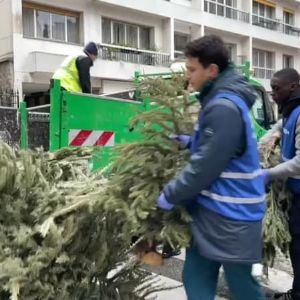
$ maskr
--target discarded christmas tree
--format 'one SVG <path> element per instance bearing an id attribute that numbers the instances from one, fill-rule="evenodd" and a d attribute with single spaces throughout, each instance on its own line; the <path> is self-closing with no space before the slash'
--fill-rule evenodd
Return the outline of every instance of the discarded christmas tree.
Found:
<path id="1" fill-rule="evenodd" d="M 44 153 L 14 152 L 6 145 L 0 143 L 0 236 L 3 245 L 0 249 L 0 268 L 1 300 L 8 296 L 13 300 L 63 299 L 144 300 L 147 294 L 161 288 L 153 277 L 141 269 L 131 251 L 142 252 L 151 244 L 168 242 L 175 248 L 188 247 L 190 240 L 189 223 L 191 219 L 185 209 L 177 207 L 171 212 L 162 211 L 156 208 L 156 201 L 165 183 L 175 176 L 188 160 L 189 152 L 181 147 L 180 143 L 169 138 L 169 134 L 192 134 L 195 118 L 193 104 L 189 100 L 188 92 L 184 90 L 185 80 L 183 76 L 176 75 L 168 81 L 160 78 L 146 80 L 142 86 L 142 93 L 152 101 L 153 109 L 139 114 L 132 124 L 144 137 L 143 141 L 117 147 L 118 159 L 114 162 L 108 180 L 103 178 L 101 173 L 90 174 L 87 162 L 91 152 L 81 149 L 64 149 L 54 154 Z M 279 191 L 272 189 L 268 196 L 268 213 L 265 220 L 265 257 L 267 262 L 272 262 L 277 247 L 286 252 L 289 239 L 286 220 L 287 201 L 275 202 Z M 273 154 L 264 159 L 268 167 Z M 135 236 L 138 240 L 137 246 L 130 244 Z"/>
<path id="2" fill-rule="evenodd" d="M 62 150 L 55 154 L 23 152 L 15 152 L 5 144 L 0 144 L 0 206 L 1 210 L 0 225 L 1 246 L 0 251 L 0 299 L 25 300 L 51 299 L 72 300 L 76 299 L 127 300 L 142 300 L 150 293 L 160 288 L 157 280 L 150 274 L 140 269 L 136 260 L 129 252 L 129 242 L 125 240 L 119 228 L 123 223 L 116 214 L 111 214 L 103 211 L 102 195 L 107 181 L 99 174 L 90 174 L 87 167 L 87 159 L 90 154 L 83 149 Z"/>
<path id="3" fill-rule="evenodd" d="M 169 134 L 191 134 L 193 130 L 193 125 L 198 114 L 193 113 L 191 106 L 195 104 L 190 101 L 188 92 L 184 90 L 185 81 L 183 76 L 175 76 L 170 81 L 159 78 L 145 80 L 143 87 L 144 97 L 150 98 L 153 103 L 157 105 L 157 109 L 141 114 L 134 120 L 133 125 L 144 124 L 139 128 L 145 138 L 144 142 L 140 142 L 119 146 L 119 158 L 113 167 L 114 174 L 109 183 L 106 205 L 113 210 L 117 208 L 120 202 L 124 204 L 124 219 L 128 220 L 123 231 L 129 233 L 128 240 L 133 235 L 138 235 L 147 240 L 163 242 L 167 241 L 175 248 L 185 247 L 190 242 L 190 234 L 188 230 L 190 218 L 184 208 L 177 208 L 172 212 L 163 212 L 155 208 L 157 198 L 165 183 L 175 176 L 188 160 L 188 151 L 181 148 L 179 143 L 169 138 Z M 288 218 L 289 196 L 282 182 L 274 182 L 268 191 L 267 198 L 267 211 L 264 221 L 264 246 L 263 255 L 265 265 L 273 265 L 278 249 L 286 256 L 290 239 L 287 222 Z M 262 163 L 266 168 L 279 163 L 279 149 L 268 154 L 264 153 Z"/>
<path id="4" fill-rule="evenodd" d="M 285 182 L 281 181 L 276 181 L 271 183 L 269 187 L 267 187 L 267 210 L 264 222 L 264 229 L 263 236 L 264 240 L 263 257 L 265 266 L 273 266 L 278 251 L 279 251 L 288 258 L 289 252 L 289 244 L 291 240 L 288 223 L 290 203 L 291 196 L 285 185 Z M 269 168 L 274 167 L 280 163 L 280 151 L 279 146 L 273 149 L 262 151 L 261 155 L 263 162 L 263 168 Z"/>
<path id="5" fill-rule="evenodd" d="M 119 146 L 116 150 L 119 156 L 112 168 L 113 175 L 109 181 L 105 203 L 107 210 L 123 212 L 124 225 L 122 231 L 127 234 L 128 241 L 137 236 L 145 241 L 149 241 L 149 246 L 157 242 L 167 242 L 175 248 L 182 248 L 188 246 L 190 241 L 190 236 L 188 223 L 192 220 L 184 208 L 177 208 L 171 212 L 165 212 L 156 208 L 156 201 L 165 183 L 176 175 L 187 161 L 188 157 L 188 150 L 183 150 L 179 142 L 170 139 L 170 134 L 191 134 L 193 130 L 193 114 L 190 107 L 195 104 L 189 100 L 189 93 L 184 89 L 185 83 L 184 76 L 175 75 L 171 80 L 165 80 L 161 78 L 147 79 L 142 86 L 143 96 L 151 100 L 152 109 L 137 116 L 132 122 L 132 126 L 138 129 L 143 136 L 143 141 Z M 123 207 L 119 208 L 121 202 Z"/>

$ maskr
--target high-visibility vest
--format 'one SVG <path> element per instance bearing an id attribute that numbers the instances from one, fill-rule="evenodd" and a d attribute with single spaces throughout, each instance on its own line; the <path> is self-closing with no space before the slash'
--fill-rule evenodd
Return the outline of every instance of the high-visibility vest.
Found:
<path id="1" fill-rule="evenodd" d="M 76 61 L 77 57 L 71 56 L 65 59 L 59 68 L 54 74 L 52 78 L 60 80 L 61 87 L 62 87 L 68 91 L 73 92 L 82 92 L 82 90 L 79 79 L 79 73 L 76 65 Z"/>
<path id="2" fill-rule="evenodd" d="M 295 157 L 296 153 L 295 143 L 296 133 L 296 127 L 298 119 L 300 115 L 300 106 L 297 106 L 292 112 L 289 116 L 288 118 L 283 119 L 282 139 L 281 148 L 282 157 L 283 161 L 287 161 L 292 159 Z M 289 178 L 288 177 L 287 184 L 288 187 L 291 192 L 299 194 L 300 192 L 300 174 Z"/>
<path id="3" fill-rule="evenodd" d="M 239 221 L 257 221 L 262 219 L 265 213 L 266 208 L 265 197 L 265 188 L 261 172 L 259 161 L 256 138 L 249 114 L 249 109 L 243 100 L 235 94 L 227 93 L 219 93 L 211 100 L 211 104 L 215 102 L 220 101 L 225 98 L 234 103 L 239 108 L 245 126 L 246 140 L 246 150 L 240 157 L 232 158 L 229 162 L 225 169 L 219 176 L 207 189 L 200 191 L 197 197 L 197 203 L 212 211 L 231 219 Z M 197 151 L 197 146 L 204 130 L 200 114 L 198 125 L 192 137 L 191 149 L 192 153 Z"/>

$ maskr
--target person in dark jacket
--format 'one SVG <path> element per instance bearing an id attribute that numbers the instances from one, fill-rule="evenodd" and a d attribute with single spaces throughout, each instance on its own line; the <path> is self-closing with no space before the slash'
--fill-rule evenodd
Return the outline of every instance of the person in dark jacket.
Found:
<path id="1" fill-rule="evenodd" d="M 234 300 L 260 300 L 265 299 L 264 295 L 259 284 L 252 275 L 252 265 L 261 261 L 262 249 L 262 220 L 265 213 L 265 189 L 260 167 L 255 134 L 249 116 L 250 109 L 256 99 L 255 92 L 242 76 L 238 74 L 230 63 L 228 52 L 223 42 L 219 37 L 213 35 L 203 37 L 189 43 L 185 48 L 187 77 L 192 87 L 200 92 L 199 99 L 202 108 L 192 137 L 181 136 L 177 138 L 190 147 L 191 155 L 189 162 L 177 177 L 166 184 L 157 202 L 159 209 L 171 210 L 175 206 L 185 206 L 191 214 L 193 221 L 191 225 L 192 237 L 191 245 L 186 251 L 186 256 L 183 274 L 183 283 L 189 300 L 214 300 L 219 271 L 222 265 Z"/>
<path id="2" fill-rule="evenodd" d="M 53 79 L 58 79 L 61 83 L 61 87 L 68 91 L 72 92 L 76 92 L 91 93 L 90 69 L 93 65 L 93 63 L 96 59 L 98 55 L 98 46 L 93 42 L 89 42 L 85 47 L 83 51 L 85 55 L 67 57 L 63 62 L 59 69 L 53 74 Z"/>
<path id="3" fill-rule="evenodd" d="M 274 295 L 274 299 L 287 300 L 300 300 L 300 75 L 295 69 L 289 68 L 285 68 L 275 73 L 271 80 L 272 96 L 282 114 L 282 118 L 270 132 L 262 139 L 262 144 L 274 143 L 278 138 L 281 139 L 281 145 L 282 163 L 270 169 L 264 170 L 265 182 L 268 183 L 275 179 L 286 180 L 287 187 L 292 194 L 292 202 L 290 211 L 289 228 L 292 239 L 290 246 L 290 257 L 293 269 L 294 277 L 292 289 L 284 293 L 279 293 Z"/>

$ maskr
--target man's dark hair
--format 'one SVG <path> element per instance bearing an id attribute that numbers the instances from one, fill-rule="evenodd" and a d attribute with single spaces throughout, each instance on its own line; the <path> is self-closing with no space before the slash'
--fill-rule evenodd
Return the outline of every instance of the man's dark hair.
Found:
<path id="1" fill-rule="evenodd" d="M 220 73 L 230 64 L 229 52 L 221 38 L 215 35 L 208 35 L 190 42 L 187 45 L 185 49 L 185 57 L 191 57 L 198 58 L 199 62 L 206 68 L 211 64 L 216 64 L 219 68 Z"/>
<path id="2" fill-rule="evenodd" d="M 300 80 L 300 76 L 298 72 L 293 68 L 284 68 L 274 73 L 273 77 L 275 77 L 283 79 L 291 83 L 295 83 L 299 84 Z"/>

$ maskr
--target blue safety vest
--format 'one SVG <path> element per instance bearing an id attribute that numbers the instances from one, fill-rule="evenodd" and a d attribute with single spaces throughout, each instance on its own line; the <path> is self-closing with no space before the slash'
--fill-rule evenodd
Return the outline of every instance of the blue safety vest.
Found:
<path id="1" fill-rule="evenodd" d="M 266 206 L 265 199 L 265 188 L 259 163 L 259 156 L 257 148 L 256 138 L 249 114 L 249 109 L 243 100 L 236 95 L 229 93 L 219 93 L 209 102 L 208 107 L 212 103 L 225 98 L 231 101 L 238 107 L 241 112 L 245 126 L 247 143 L 246 149 L 242 156 L 236 158 L 232 158 L 225 169 L 220 175 L 207 189 L 201 191 L 197 198 L 197 202 L 207 208 L 226 217 L 236 220 L 251 221 L 257 221 L 262 219 L 265 213 Z M 204 128 L 201 116 L 205 111 L 204 107 L 204 112 L 200 113 L 198 125 L 192 137 L 191 146 L 191 152 L 195 153 Z"/>
<path id="2" fill-rule="evenodd" d="M 283 120 L 282 139 L 281 147 L 282 157 L 283 161 L 287 161 L 293 159 L 293 158 L 296 154 L 295 141 L 296 125 L 300 114 L 300 106 L 299 106 L 293 110 L 289 117 Z M 287 179 L 287 185 L 291 192 L 296 193 L 300 193 L 300 173 L 298 176 L 294 176 Z"/>

